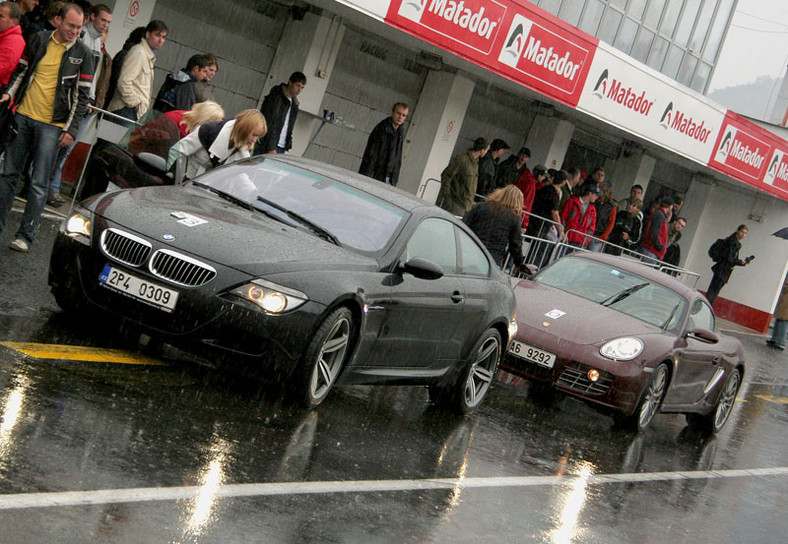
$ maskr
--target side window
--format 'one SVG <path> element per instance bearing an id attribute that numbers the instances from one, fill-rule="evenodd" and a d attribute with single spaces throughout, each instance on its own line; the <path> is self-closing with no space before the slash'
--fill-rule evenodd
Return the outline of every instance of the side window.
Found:
<path id="1" fill-rule="evenodd" d="M 479 276 L 488 276 L 490 272 L 490 263 L 486 256 L 475 241 L 458 227 L 457 234 L 459 236 L 461 261 L 460 274 Z"/>
<path id="2" fill-rule="evenodd" d="M 409 260 L 415 257 L 420 257 L 432 260 L 441 266 L 445 274 L 457 274 L 457 254 L 454 230 L 454 225 L 448 221 L 437 218 L 430 218 L 423 221 L 416 229 L 406 246 L 405 261 Z"/>
<path id="3" fill-rule="evenodd" d="M 714 331 L 715 326 L 714 314 L 708 304 L 697 298 L 691 307 L 688 325 L 688 331 L 697 328 L 703 328 Z"/>

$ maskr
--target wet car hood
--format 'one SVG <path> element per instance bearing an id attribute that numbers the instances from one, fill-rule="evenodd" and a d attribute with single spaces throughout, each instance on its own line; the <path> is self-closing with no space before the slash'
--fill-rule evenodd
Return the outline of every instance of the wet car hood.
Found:
<path id="1" fill-rule="evenodd" d="M 599 304 L 555 288 L 523 279 L 514 289 L 517 301 L 518 337 L 535 341 L 559 338 L 558 341 L 582 345 L 599 343 L 622 336 L 654 334 L 663 334 L 663 330 L 640 320 Z"/>
<path id="2" fill-rule="evenodd" d="M 349 269 L 374 269 L 379 265 L 374 258 L 340 247 L 317 236 L 305 227 L 294 227 L 259 212 L 246 209 L 203 189 L 187 186 L 183 187 L 149 187 L 110 193 L 88 205 L 96 214 L 109 220 L 111 226 L 116 225 L 170 247 L 252 274 L 281 271 Z M 175 237 L 167 242 L 164 236 Z"/>

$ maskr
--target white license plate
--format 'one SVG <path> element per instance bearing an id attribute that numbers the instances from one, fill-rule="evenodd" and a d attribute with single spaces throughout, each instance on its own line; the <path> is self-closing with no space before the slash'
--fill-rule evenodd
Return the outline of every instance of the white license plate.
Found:
<path id="1" fill-rule="evenodd" d="M 119 270 L 109 265 L 105 265 L 99 278 L 100 283 L 133 297 L 166 312 L 171 312 L 175 307 L 178 297 L 178 292 L 137 277 L 124 271 Z"/>
<path id="2" fill-rule="evenodd" d="M 510 354 L 541 366 L 552 368 L 555 362 L 556 356 L 551 353 L 516 340 L 513 340 L 509 348 L 509 352 Z"/>

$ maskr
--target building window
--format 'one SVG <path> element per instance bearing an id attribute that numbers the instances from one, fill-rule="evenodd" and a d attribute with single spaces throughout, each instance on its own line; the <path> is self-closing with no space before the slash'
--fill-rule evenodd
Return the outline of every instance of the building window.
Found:
<path id="1" fill-rule="evenodd" d="M 627 9 L 628 15 L 638 20 L 642 20 L 643 13 L 645 6 L 647 0 L 631 0 Z"/>
<path id="2" fill-rule="evenodd" d="M 674 45 L 670 45 L 661 72 L 671 78 L 675 79 L 684 54 L 684 50 Z"/>
<path id="3" fill-rule="evenodd" d="M 716 5 L 717 0 L 704 0 L 704 3 L 696 22 L 695 29 L 689 44 L 689 50 L 697 52 L 701 51 L 706 35 L 707 30 L 710 26 Z"/>
<path id="4" fill-rule="evenodd" d="M 685 86 L 689 87 L 698 62 L 698 58 L 688 53 L 685 56 L 678 73 L 677 81 Z"/>
<path id="5" fill-rule="evenodd" d="M 656 70 L 661 71 L 662 66 L 666 56 L 667 50 L 668 52 L 669 42 L 665 39 L 660 37 L 656 37 L 653 42 L 653 45 L 647 59 L 646 64 Z"/>
<path id="6" fill-rule="evenodd" d="M 579 28 L 589 34 L 596 36 L 605 6 L 601 0 L 588 0 L 580 20 Z"/>
<path id="7" fill-rule="evenodd" d="M 541 8 L 549 12 L 554 15 L 557 15 L 561 6 L 562 0 L 540 0 L 538 4 Z"/>
<path id="8" fill-rule="evenodd" d="M 650 0 L 647 6 L 643 21 L 645 25 L 653 29 L 657 29 L 660 21 L 665 4 L 665 0 Z"/>
<path id="9" fill-rule="evenodd" d="M 687 0 L 674 35 L 674 44 L 685 47 L 689 40 L 698 12 L 700 6 L 701 0 Z"/>
<path id="10" fill-rule="evenodd" d="M 676 26 L 676 23 L 680 14 L 682 6 L 682 0 L 668 0 L 660 25 L 660 34 L 670 38 L 673 34 Z"/>
<path id="11" fill-rule="evenodd" d="M 717 56 L 730 16 L 734 4 L 734 0 L 721 0 L 717 12 L 714 22 L 708 33 L 705 47 L 703 53 L 703 59 L 709 62 L 714 62 Z"/>
<path id="12" fill-rule="evenodd" d="M 621 13 L 611 9 L 607 9 L 602 19 L 597 36 L 601 40 L 612 45 L 614 43 L 622 17 Z"/>
<path id="13" fill-rule="evenodd" d="M 711 65 L 701 62 L 698 65 L 690 86 L 695 91 L 705 94 L 711 73 Z"/>
<path id="14" fill-rule="evenodd" d="M 564 1 L 559 12 L 559 17 L 563 20 L 575 26 L 578 26 L 584 5 L 582 2 L 572 1 Z"/>
<path id="15" fill-rule="evenodd" d="M 614 46 L 623 52 L 629 54 L 632 48 L 639 25 L 634 21 L 630 19 L 624 19 L 615 41 Z"/>
<path id="16" fill-rule="evenodd" d="M 645 28 L 641 28 L 631 52 L 631 56 L 637 60 L 646 63 L 654 36 L 653 32 Z M 664 58 L 664 51 L 661 57 Z M 659 62 L 661 63 L 661 58 Z"/>

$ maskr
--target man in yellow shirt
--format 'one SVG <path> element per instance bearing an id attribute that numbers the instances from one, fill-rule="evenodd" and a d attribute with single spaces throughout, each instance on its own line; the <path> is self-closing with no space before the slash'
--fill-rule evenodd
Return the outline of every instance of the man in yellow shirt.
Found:
<path id="1" fill-rule="evenodd" d="M 38 225 L 49 192 L 49 183 L 59 148 L 67 148 L 73 143 L 79 127 L 79 122 L 85 114 L 94 71 L 93 54 L 79 39 L 84 19 L 83 10 L 78 5 L 69 3 L 64 5 L 56 19 L 57 28 L 54 32 L 42 31 L 30 36 L 18 65 L 11 77 L 8 89 L 0 98 L 0 105 L 12 100 L 18 105 L 16 117 L 18 134 L 7 150 L 0 178 L 0 233 L 4 229 L 8 215 L 12 207 L 20 177 L 28 157 L 31 153 L 33 170 L 27 202 L 20 226 L 9 248 L 21 252 L 27 252 L 35 239 Z"/>

